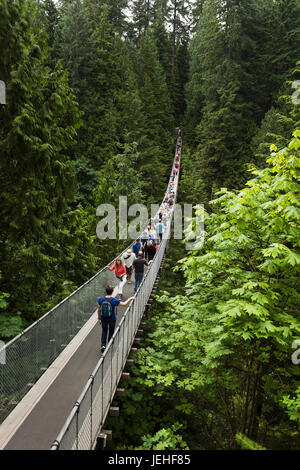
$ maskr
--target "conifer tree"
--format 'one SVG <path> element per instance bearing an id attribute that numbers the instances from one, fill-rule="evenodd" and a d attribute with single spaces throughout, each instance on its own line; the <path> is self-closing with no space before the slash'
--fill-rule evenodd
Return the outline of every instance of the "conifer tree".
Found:
<path id="1" fill-rule="evenodd" d="M 180 38 L 185 36 L 189 26 L 190 20 L 188 16 L 191 8 L 191 0 L 169 0 L 168 5 L 168 18 L 167 20 L 171 28 L 172 54 L 172 72 L 171 74 L 173 82 L 175 81 L 175 62 L 177 47 L 180 42 Z"/>
<path id="2" fill-rule="evenodd" d="M 133 0 L 132 5 L 132 11 L 134 28 L 136 31 L 136 35 L 137 39 L 141 37 L 144 34 L 148 27 L 150 27 L 153 25 L 154 15 L 154 0 Z"/>
<path id="3" fill-rule="evenodd" d="M 235 2 L 230 0 L 223 2 L 216 0 L 206 0 L 198 25 L 197 32 L 190 49 L 191 62 L 190 69 L 190 78 L 187 88 L 187 138 L 198 145 L 196 164 L 203 181 L 203 188 L 207 198 L 213 197 L 213 189 L 221 186 L 238 187 L 245 179 L 246 163 L 251 154 L 247 145 L 251 139 L 257 124 L 267 110 L 266 105 L 267 99 L 263 99 L 264 84 L 261 78 L 263 63 L 261 56 L 262 46 L 266 38 L 264 30 L 265 20 L 260 14 L 260 9 L 256 0 Z M 242 144 L 239 135 L 245 136 Z"/>
<path id="4" fill-rule="evenodd" d="M 81 0 L 74 0 L 64 6 L 58 26 L 56 29 L 54 48 L 56 58 L 60 59 L 63 65 L 68 71 L 68 75 L 69 83 L 75 93 L 80 109 L 83 113 L 82 118 L 82 125 L 77 134 L 77 141 L 72 150 L 72 155 L 76 169 L 78 185 L 77 200 L 81 201 L 90 199 L 92 190 L 95 187 L 97 179 L 97 166 L 87 157 L 87 151 L 89 144 L 89 130 L 90 126 L 92 109 L 91 103 L 93 103 L 97 89 L 97 71 L 95 67 L 96 46 L 92 38 L 92 29 L 91 22 L 88 16 L 87 9 L 84 5 Z"/>
<path id="5" fill-rule="evenodd" d="M 270 110 L 265 115 L 251 142 L 253 147 L 253 153 L 255 157 L 253 161 L 256 166 L 261 167 L 265 167 L 265 162 L 263 157 L 272 143 L 276 144 L 277 148 L 282 149 L 288 144 L 292 130 L 300 127 L 300 112 L 299 101 L 296 96 L 300 93 L 300 62 L 298 62 L 294 70 L 289 75 L 290 79 L 285 82 L 279 91 L 278 96 Z"/>
<path id="6" fill-rule="evenodd" d="M 156 48 L 151 31 L 149 29 L 140 40 L 138 52 L 138 78 L 140 98 L 142 103 L 142 110 L 144 117 L 144 122 L 146 137 L 143 142 L 143 161 L 141 169 L 146 185 L 146 192 L 155 198 L 152 202 L 156 202 L 162 195 L 164 185 L 167 180 L 167 168 L 169 168 L 172 153 L 170 152 L 172 139 L 171 135 L 173 123 L 171 103 L 162 67 L 159 62 Z"/>
<path id="7" fill-rule="evenodd" d="M 74 96 L 68 85 L 66 75 L 59 65 L 51 72 L 45 64 L 47 59 L 45 37 L 37 27 L 35 20 L 36 9 L 33 2 L 9 2 L 2 0 L 1 9 L 5 14 L 1 17 L 0 43 L 3 54 L 0 65 L 0 74 L 7 83 L 7 105 L 1 108 L 0 125 L 0 135 L 1 199 L 6 202 L 1 205 L 1 244 L 3 279 L 4 290 L 13 293 L 10 299 L 11 311 L 21 311 L 32 318 L 40 313 L 38 305 L 46 301 L 47 296 L 55 286 L 59 288 L 58 274 L 63 275 L 62 269 L 59 272 L 60 261 L 63 256 L 63 248 L 57 249 L 63 216 L 75 191 L 74 169 L 66 150 L 73 144 L 76 131 L 80 124 L 80 116 Z"/>
<path id="8" fill-rule="evenodd" d="M 298 367 L 291 360 L 291 344 L 299 336 L 298 301 L 300 255 L 299 250 L 299 184 L 300 129 L 296 129 L 287 147 L 279 151 L 272 145 L 266 168 L 262 170 L 252 169 L 252 177 L 241 191 L 222 190 L 212 204 L 215 209 L 211 214 L 205 213 L 205 241 L 203 247 L 191 252 L 179 263 L 186 278 L 186 293 L 175 296 L 164 293 L 158 300 L 167 311 L 156 319 L 155 330 L 151 336 L 152 344 L 140 353 L 139 362 L 143 376 L 138 379 L 150 388 L 150 393 L 158 396 L 160 400 L 169 399 L 178 412 L 174 417 L 204 432 L 197 433 L 201 440 L 194 442 L 194 446 L 211 445 L 219 449 L 235 449 L 237 436 L 239 443 L 258 448 L 279 449 L 298 449 L 299 400 Z"/>
<path id="9" fill-rule="evenodd" d="M 264 91 L 265 95 L 269 97 L 268 108 L 272 106 L 272 100 L 276 99 L 279 90 L 293 69 L 299 59 L 300 39 L 300 4 L 298 0 L 276 0 L 276 2 L 269 1 L 263 12 L 266 20 L 265 23 L 266 39 L 262 53 L 262 60 L 265 66 L 264 71 L 264 80 L 265 84 Z"/>

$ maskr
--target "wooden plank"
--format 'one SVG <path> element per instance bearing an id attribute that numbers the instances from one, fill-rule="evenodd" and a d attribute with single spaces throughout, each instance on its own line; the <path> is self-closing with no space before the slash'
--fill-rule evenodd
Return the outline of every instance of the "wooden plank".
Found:
<path id="1" fill-rule="evenodd" d="M 130 373 L 126 372 L 122 372 L 121 378 L 126 379 L 126 380 L 130 378 Z"/>
<path id="2" fill-rule="evenodd" d="M 119 407 L 113 407 L 111 406 L 109 410 L 109 415 L 111 416 L 115 416 L 113 417 L 119 416 Z"/>

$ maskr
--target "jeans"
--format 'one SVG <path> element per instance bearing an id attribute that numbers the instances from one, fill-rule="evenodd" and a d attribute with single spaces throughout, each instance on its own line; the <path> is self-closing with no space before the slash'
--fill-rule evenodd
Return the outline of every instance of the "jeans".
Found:
<path id="1" fill-rule="evenodd" d="M 102 328 L 101 347 L 106 347 L 106 342 L 107 342 L 109 342 L 114 332 L 116 321 L 117 320 L 112 320 L 108 318 L 103 318 L 105 319 L 101 319 Z M 107 340 L 107 334 L 109 330 L 108 339 L 108 341 Z"/>
<path id="2" fill-rule="evenodd" d="M 139 289 L 138 288 L 140 285 L 142 281 L 143 277 L 143 273 L 135 272 L 135 284 L 134 288 L 135 292 Z"/>

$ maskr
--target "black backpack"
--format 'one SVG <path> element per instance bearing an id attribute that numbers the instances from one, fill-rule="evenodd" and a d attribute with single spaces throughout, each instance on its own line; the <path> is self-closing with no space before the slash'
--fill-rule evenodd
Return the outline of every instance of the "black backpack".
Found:
<path id="1" fill-rule="evenodd" d="M 102 301 L 100 309 L 101 317 L 104 318 L 109 318 L 113 315 L 114 311 L 113 307 L 111 304 L 111 302 L 112 298 L 108 299 L 102 298 Z"/>

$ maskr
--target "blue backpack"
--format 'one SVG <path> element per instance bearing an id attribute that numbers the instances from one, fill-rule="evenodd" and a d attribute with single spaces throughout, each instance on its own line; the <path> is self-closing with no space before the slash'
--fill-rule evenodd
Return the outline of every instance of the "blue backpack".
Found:
<path id="1" fill-rule="evenodd" d="M 113 307 L 111 304 L 111 302 L 112 298 L 108 299 L 102 298 L 102 301 L 100 309 L 101 317 L 104 318 L 109 318 L 113 315 L 114 311 Z"/>

